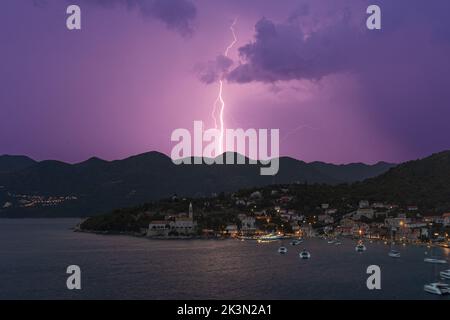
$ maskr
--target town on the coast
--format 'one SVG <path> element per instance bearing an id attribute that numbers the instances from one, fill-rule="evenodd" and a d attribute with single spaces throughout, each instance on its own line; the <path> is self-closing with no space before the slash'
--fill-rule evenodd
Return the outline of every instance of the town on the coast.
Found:
<path id="1" fill-rule="evenodd" d="M 420 209 L 417 205 L 411 204 L 404 207 L 393 203 L 373 202 L 361 199 L 353 207 L 348 204 L 345 211 L 328 203 L 322 203 L 308 212 L 292 208 L 291 204 L 295 201 L 294 196 L 289 194 L 289 189 L 270 190 L 270 200 L 265 199 L 262 191 L 254 191 L 246 197 L 239 197 L 233 194 L 227 200 L 216 197 L 202 203 L 197 201 L 201 213 L 195 215 L 193 203 L 185 199 L 179 199 L 175 196 L 170 200 L 179 204 L 185 203 L 186 211 L 165 213 L 159 220 L 151 220 L 147 226 L 141 228 L 141 233 L 148 237 L 161 239 L 188 238 L 232 238 L 254 240 L 265 240 L 273 238 L 304 238 L 321 236 L 331 238 L 344 237 L 385 241 L 393 241 L 404 244 L 411 243 L 433 243 L 449 248 L 450 220 L 450 213 L 434 214 L 430 215 Z M 222 211 L 226 211 L 226 204 L 230 206 L 230 200 L 233 213 L 218 215 L 215 221 L 205 221 L 204 209 L 213 206 L 219 207 Z M 146 212 L 152 217 L 152 212 Z"/>

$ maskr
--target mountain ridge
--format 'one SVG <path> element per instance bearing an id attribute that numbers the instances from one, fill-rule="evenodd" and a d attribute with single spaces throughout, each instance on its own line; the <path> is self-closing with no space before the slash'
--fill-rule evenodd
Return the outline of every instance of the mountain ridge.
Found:
<path id="1" fill-rule="evenodd" d="M 153 151 L 117 160 L 109 161 L 94 157 L 82 162 L 71 164 L 60 161 L 50 160 L 30 163 L 19 170 L 0 173 L 0 184 L 7 193 L 22 195 L 38 195 L 44 197 L 59 196 L 57 197 L 75 196 L 79 199 L 64 209 L 72 215 L 90 215 L 120 207 L 125 207 L 178 194 L 185 196 L 205 197 L 215 193 L 230 192 L 244 188 L 286 183 L 310 183 L 331 184 L 350 183 L 363 180 L 384 173 L 395 164 L 368 165 L 360 164 L 334 165 L 319 162 L 309 163 L 289 157 L 280 157 L 280 172 L 275 176 L 260 176 L 261 164 L 229 165 L 193 165 L 175 165 L 168 156 L 159 152 Z M 0 201 L 8 198 L 0 196 Z M 43 207 L 42 211 L 51 210 Z M 4 203 L 0 202 L 0 208 Z"/>

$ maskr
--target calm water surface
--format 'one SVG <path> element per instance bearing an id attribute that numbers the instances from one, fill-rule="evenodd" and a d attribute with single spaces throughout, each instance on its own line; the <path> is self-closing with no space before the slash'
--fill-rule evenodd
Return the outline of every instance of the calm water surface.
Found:
<path id="1" fill-rule="evenodd" d="M 433 266 L 423 262 L 425 248 L 411 246 L 399 248 L 402 256 L 399 260 L 387 257 L 388 247 L 382 244 L 367 244 L 368 250 L 362 254 L 355 253 L 355 241 L 344 240 L 342 246 L 329 245 L 326 241 L 319 239 L 307 239 L 301 246 L 293 247 L 284 242 L 289 251 L 287 255 L 279 256 L 277 250 L 281 243 L 260 244 L 249 241 L 221 240 L 159 241 L 123 236 L 106 236 L 73 232 L 69 229 L 80 221 L 73 219 L 27 219 L 23 220 L 0 220 L 0 299 L 448 299 L 427 294 L 423 290 L 423 284 L 432 281 L 435 275 Z M 75 292 L 66 289 L 66 267 L 73 264 L 80 265 L 82 272 L 82 290 Z M 380 265 L 382 272 L 382 291 L 369 291 L 366 286 L 366 267 L 373 264 Z M 304 246 L 313 254 L 310 260 L 299 260 L 298 253 Z M 438 249 L 449 260 L 450 250 Z M 438 266 L 438 270 L 450 267 L 450 265 Z"/>

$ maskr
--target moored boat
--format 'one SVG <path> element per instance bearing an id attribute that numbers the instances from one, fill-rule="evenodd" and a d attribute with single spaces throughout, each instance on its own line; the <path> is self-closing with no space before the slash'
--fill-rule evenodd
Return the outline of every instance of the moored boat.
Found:
<path id="1" fill-rule="evenodd" d="M 299 257 L 302 259 L 309 259 L 311 258 L 311 254 L 307 251 L 306 250 L 305 248 L 303 251 L 299 253 Z"/>
<path id="2" fill-rule="evenodd" d="M 300 244 L 304 241 L 301 239 L 296 239 L 298 240 L 293 240 L 291 243 L 292 246 L 295 246 Z"/>
<path id="3" fill-rule="evenodd" d="M 355 251 L 359 252 L 363 252 L 367 250 L 366 246 L 364 245 L 362 241 L 359 241 L 356 247 L 355 246 Z"/>
<path id="4" fill-rule="evenodd" d="M 424 285 L 424 289 L 426 292 L 438 295 L 443 295 L 450 294 L 450 287 L 449 285 L 444 283 L 436 282 L 437 283 L 432 283 Z"/>
<path id="5" fill-rule="evenodd" d="M 440 272 L 440 277 L 443 279 L 450 279 L 450 269 L 443 271 Z"/>
<path id="6" fill-rule="evenodd" d="M 425 257 L 424 262 L 438 264 L 446 264 L 447 262 L 446 260 L 438 258 L 426 258 Z"/>
<path id="7" fill-rule="evenodd" d="M 391 230 L 391 231 L 390 252 L 389 250 L 388 256 L 394 258 L 400 258 L 401 255 L 400 252 L 394 249 L 395 239 L 394 235 L 394 231 L 397 229 L 393 228 Z"/>
<path id="8" fill-rule="evenodd" d="M 400 258 L 401 255 L 400 252 L 399 252 L 395 250 L 390 250 L 388 254 L 390 257 L 395 258 Z"/>
<path id="9" fill-rule="evenodd" d="M 262 242 L 275 241 L 283 239 L 283 235 L 273 234 L 268 234 L 266 235 L 260 236 L 258 239 L 259 242 Z"/>
<path id="10" fill-rule="evenodd" d="M 281 247 L 278 249 L 278 253 L 281 254 L 286 254 L 288 251 L 286 247 Z"/>

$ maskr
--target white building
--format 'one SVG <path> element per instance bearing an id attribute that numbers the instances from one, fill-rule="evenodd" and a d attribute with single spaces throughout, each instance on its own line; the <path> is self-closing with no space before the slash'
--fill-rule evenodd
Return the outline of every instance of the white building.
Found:
<path id="1" fill-rule="evenodd" d="M 225 229 L 226 234 L 227 234 L 233 237 L 238 235 L 239 231 L 238 233 L 238 226 L 234 224 L 229 224 L 231 225 L 227 225 Z"/>
<path id="2" fill-rule="evenodd" d="M 149 225 L 147 233 L 147 236 L 168 236 L 171 232 L 186 236 L 195 234 L 197 231 L 197 223 L 194 221 L 192 203 L 190 203 L 189 208 L 189 213 L 187 217 L 183 214 L 180 214 L 172 220 L 152 221 Z M 168 217 L 166 218 L 172 219 L 172 217 Z"/>
<path id="3" fill-rule="evenodd" d="M 250 196 L 251 199 L 261 199 L 262 197 L 262 195 L 260 191 L 257 191 L 253 192 Z"/>
<path id="4" fill-rule="evenodd" d="M 304 215 L 294 214 L 294 216 L 293 214 L 291 218 L 293 222 L 294 221 L 298 221 L 296 222 L 302 221 L 306 220 L 305 219 Z"/>
<path id="5" fill-rule="evenodd" d="M 149 225 L 147 232 L 147 236 L 151 237 L 156 236 L 167 236 L 170 230 L 170 226 L 168 221 L 162 220 L 158 221 L 152 221 Z"/>
<path id="6" fill-rule="evenodd" d="M 355 220 L 359 220 L 363 217 L 367 218 L 368 219 L 372 219 L 374 218 L 375 212 L 373 209 L 369 208 L 365 207 L 367 208 L 359 208 L 356 212 L 353 217 Z"/>
<path id="7" fill-rule="evenodd" d="M 406 225 L 411 223 L 411 219 L 409 219 L 405 217 L 399 217 L 395 218 L 389 218 L 385 219 L 385 225 L 390 228 L 396 228 L 405 227 Z"/>
<path id="8" fill-rule="evenodd" d="M 372 204 L 372 207 L 376 209 L 383 209 L 388 207 L 384 204 L 385 203 L 380 202 L 376 202 Z"/>
<path id="9" fill-rule="evenodd" d="M 445 220 L 444 216 L 426 216 L 428 217 L 424 217 L 423 221 L 424 219 L 425 222 L 441 224 L 444 224 L 444 220 Z"/>
<path id="10" fill-rule="evenodd" d="M 245 215 L 239 215 L 239 218 L 241 222 L 241 231 L 246 232 L 252 232 L 256 231 L 255 222 L 256 221 L 254 217 L 249 216 Z"/>
<path id="11" fill-rule="evenodd" d="M 300 231 L 303 237 L 313 237 L 315 234 L 314 230 L 311 225 L 304 225 L 300 227 Z"/>
<path id="12" fill-rule="evenodd" d="M 192 203 L 190 203 L 189 208 L 189 212 L 188 217 L 181 217 L 175 218 L 175 220 L 170 222 L 170 226 L 172 231 L 176 231 L 178 234 L 185 235 L 191 235 L 196 233 L 197 229 L 197 224 L 194 220 L 193 215 L 193 210 Z"/>
<path id="13" fill-rule="evenodd" d="M 359 203 L 359 208 L 361 209 L 368 208 L 369 206 L 369 201 L 365 200 L 361 200 Z"/>

